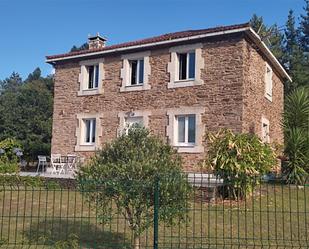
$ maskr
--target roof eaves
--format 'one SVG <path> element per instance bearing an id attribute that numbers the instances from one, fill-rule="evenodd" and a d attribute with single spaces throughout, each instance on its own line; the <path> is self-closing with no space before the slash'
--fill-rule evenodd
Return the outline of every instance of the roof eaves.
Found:
<path id="1" fill-rule="evenodd" d="M 284 78 L 292 82 L 292 79 L 284 68 L 278 60 L 270 50 L 267 46 L 262 40 L 258 34 L 250 27 L 248 31 L 249 31 L 249 35 L 255 43 L 256 44 L 257 44 L 262 51 L 264 53 L 277 69 L 283 78 Z"/>
<path id="2" fill-rule="evenodd" d="M 180 38 L 166 40 L 148 43 L 117 48 L 113 49 L 109 49 L 92 52 L 88 53 L 68 55 L 64 55 L 63 57 L 59 57 L 55 58 L 47 57 L 46 63 L 54 63 L 58 61 L 60 61 L 78 58 L 101 55 L 109 53 L 118 52 L 136 49 L 141 48 L 145 48 L 155 46 L 186 41 L 204 38 L 213 36 L 243 32 L 249 30 L 250 28 L 249 26 L 245 26 L 240 28 L 217 31 L 209 33 L 202 34 L 189 36 Z"/>

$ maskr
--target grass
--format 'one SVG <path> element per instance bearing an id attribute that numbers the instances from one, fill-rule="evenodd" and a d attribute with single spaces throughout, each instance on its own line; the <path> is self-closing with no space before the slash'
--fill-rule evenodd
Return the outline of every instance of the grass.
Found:
<path id="1" fill-rule="evenodd" d="M 257 188 L 253 195 L 249 196 L 243 201 L 239 202 L 216 199 L 212 203 L 203 201 L 200 197 L 202 193 L 200 190 L 195 190 L 194 198 L 187 203 L 189 214 L 186 222 L 177 222 L 171 226 L 160 223 L 159 240 L 159 248 L 193 248 L 197 249 L 204 248 L 309 248 L 309 242 L 309 187 L 298 188 L 293 185 L 262 185 Z M 111 224 L 102 224 L 96 214 L 96 210 L 91 207 L 77 191 L 62 189 L 47 190 L 36 188 L 20 188 L 19 191 L 10 187 L 1 187 L 0 192 L 0 244 L 0 248 L 57 248 L 61 249 L 70 248 L 94 248 L 102 249 L 109 248 L 129 248 L 132 243 L 132 234 L 124 218 L 119 215 L 114 218 Z M 151 228 L 143 234 L 141 241 L 142 248 L 152 248 L 153 240 L 153 232 Z"/>

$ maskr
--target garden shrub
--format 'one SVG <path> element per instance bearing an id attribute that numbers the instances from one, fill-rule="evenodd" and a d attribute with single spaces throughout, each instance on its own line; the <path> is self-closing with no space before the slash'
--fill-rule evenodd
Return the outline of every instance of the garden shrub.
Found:
<path id="1" fill-rule="evenodd" d="M 21 150 L 21 144 L 17 141 L 14 139 L 9 138 L 2 141 L 0 141 L 0 173 L 15 173 L 19 171 L 19 160 L 21 159 L 18 157 L 22 155 Z"/>
<path id="2" fill-rule="evenodd" d="M 261 176 L 269 172 L 276 163 L 276 157 L 274 151 L 269 144 L 263 143 L 256 135 L 250 134 L 235 134 L 229 130 L 222 130 L 217 133 L 208 134 L 208 138 L 209 150 L 207 158 L 205 162 L 206 166 L 210 168 L 217 177 L 223 179 L 224 185 L 222 194 L 226 197 L 234 199 L 240 199 L 244 198 L 246 194 L 250 193 L 259 182 Z"/>

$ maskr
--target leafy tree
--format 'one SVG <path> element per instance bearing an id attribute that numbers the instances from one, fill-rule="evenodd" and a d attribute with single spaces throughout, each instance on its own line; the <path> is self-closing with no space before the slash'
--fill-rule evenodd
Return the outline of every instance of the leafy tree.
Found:
<path id="1" fill-rule="evenodd" d="M 140 237 L 143 232 L 151 226 L 154 209 L 154 188 L 156 180 L 159 179 L 159 202 L 160 204 L 159 219 L 173 224 L 176 218 L 181 220 L 185 218 L 187 212 L 185 208 L 190 188 L 188 183 L 185 177 L 182 173 L 182 166 L 180 157 L 170 145 L 166 144 L 156 137 L 149 134 L 149 131 L 144 128 L 133 126 L 128 130 L 128 134 L 123 134 L 115 140 L 105 145 L 103 149 L 97 152 L 87 166 L 81 168 L 78 174 L 77 179 L 83 195 L 85 195 L 90 204 L 98 211 L 99 215 L 104 222 L 110 221 L 113 215 L 123 215 L 132 231 L 134 238 L 134 249 L 140 248 Z M 116 209 L 111 203 L 115 203 Z"/>
<path id="2" fill-rule="evenodd" d="M 241 199 L 245 197 L 247 193 L 252 191 L 255 186 L 259 183 L 260 177 L 271 170 L 276 163 L 276 157 L 274 152 L 270 145 L 261 142 L 261 141 L 256 135 L 250 134 L 235 134 L 229 130 L 222 130 L 213 134 L 208 134 L 208 139 L 209 149 L 206 161 L 205 162 L 207 167 L 209 167 L 213 171 L 215 175 L 224 180 L 224 190 L 223 195 L 229 198 L 236 199 Z"/>
<path id="3" fill-rule="evenodd" d="M 301 87 L 291 92 L 287 97 L 285 102 L 284 121 L 285 147 L 285 152 L 289 160 L 283 165 L 283 171 L 287 176 L 288 182 L 298 184 L 303 184 L 307 177 L 309 172 L 309 88 Z"/>
<path id="4" fill-rule="evenodd" d="M 82 45 L 78 47 L 74 45 L 71 49 L 70 52 L 73 52 L 83 50 L 89 49 L 89 47 L 88 43 L 86 43 L 82 44 Z"/>
<path id="5" fill-rule="evenodd" d="M 9 90 L 13 91 L 17 89 L 23 82 L 22 79 L 18 73 L 15 72 L 14 71 L 10 77 L 5 79 L 6 80 L 0 80 L 0 93 L 6 90 Z"/>
<path id="6" fill-rule="evenodd" d="M 36 159 L 37 154 L 49 154 L 51 137 L 52 111 L 52 94 L 46 83 L 52 80 L 40 77 L 40 79 L 26 82 L 20 82 L 12 92 L 11 87 L 7 88 L 0 96 L 0 139 L 10 138 L 14 138 L 21 142 L 24 149 L 24 154 L 28 160 L 32 159 Z"/>

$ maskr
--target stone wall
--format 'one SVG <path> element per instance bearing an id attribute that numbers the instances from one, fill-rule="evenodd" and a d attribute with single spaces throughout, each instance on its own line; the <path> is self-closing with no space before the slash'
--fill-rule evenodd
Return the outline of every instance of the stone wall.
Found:
<path id="1" fill-rule="evenodd" d="M 237 132 L 248 131 L 251 125 L 254 124 L 256 133 L 260 133 L 259 126 L 262 113 L 270 117 L 272 138 L 282 142 L 282 133 L 279 127 L 280 116 L 282 109 L 282 89 L 280 79 L 275 77 L 274 103 L 268 103 L 264 98 L 261 66 L 263 59 L 246 41 L 243 37 L 226 38 L 204 41 L 202 53 L 206 64 L 200 73 L 204 81 L 204 85 L 180 88 L 168 89 L 169 76 L 167 65 L 171 58 L 168 48 L 164 48 L 152 50 L 150 56 L 151 74 L 149 80 L 151 90 L 127 92 L 120 92 L 121 82 L 120 73 L 122 62 L 120 55 L 106 55 L 104 61 L 104 68 L 105 74 L 103 84 L 103 94 L 91 96 L 77 96 L 79 85 L 78 79 L 80 71 L 79 62 L 69 62 L 56 65 L 52 147 L 52 153 L 59 153 L 63 154 L 72 153 L 76 144 L 76 127 L 78 122 L 76 117 L 77 113 L 101 113 L 102 133 L 100 139 L 101 144 L 116 138 L 119 124 L 118 113 L 134 110 L 148 110 L 152 112 L 149 118 L 149 129 L 167 141 L 166 130 L 168 123 L 167 108 L 197 107 L 205 107 L 205 113 L 201 116 L 207 133 L 223 128 L 229 128 Z M 205 153 L 182 153 L 185 164 L 185 170 L 192 171 L 199 171 L 198 163 L 203 159 Z M 83 156 L 89 156 L 94 152 L 77 152 Z M 204 141 L 205 152 L 208 146 Z"/>
<path id="2" fill-rule="evenodd" d="M 273 70 L 273 82 L 272 101 L 268 100 L 264 95 L 265 91 L 265 76 L 266 60 L 254 47 L 249 41 L 244 49 L 245 58 L 244 62 L 245 66 L 244 75 L 245 80 L 244 85 L 243 97 L 244 101 L 243 120 L 243 132 L 253 132 L 261 136 L 262 130 L 261 120 L 263 115 L 270 122 L 270 142 L 272 143 L 283 144 L 283 131 L 281 126 L 283 109 L 283 102 L 284 88 L 282 79 L 280 79 L 277 72 Z"/>

